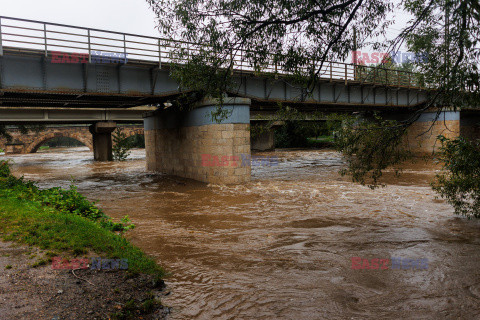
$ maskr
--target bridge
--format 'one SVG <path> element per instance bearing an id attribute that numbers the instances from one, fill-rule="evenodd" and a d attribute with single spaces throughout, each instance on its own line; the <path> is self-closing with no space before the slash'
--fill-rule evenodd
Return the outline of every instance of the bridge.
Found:
<path id="1" fill-rule="evenodd" d="M 245 58 L 248 52 L 236 51 L 232 56 L 234 64 L 231 70 L 237 89 L 227 93 L 223 108 L 230 113 L 220 124 L 212 120 L 211 113 L 219 102 L 209 99 L 199 102 L 193 110 L 180 112 L 168 108 L 170 102 L 188 89 L 181 87 L 170 74 L 172 63 L 187 63 L 188 57 L 179 61 L 174 55 L 175 50 L 180 48 L 192 56 L 203 46 L 198 44 L 119 32 L 0 16 L 0 107 L 15 108 L 17 112 L 6 109 L 0 110 L 0 122 L 20 120 L 18 110 L 38 115 L 48 122 L 51 113 L 62 112 L 64 117 L 57 121 L 75 123 L 74 112 L 86 117 L 91 116 L 94 145 L 100 146 L 98 160 L 109 159 L 111 140 L 110 134 L 116 124 L 102 115 L 102 109 L 112 113 L 144 105 L 156 106 L 156 110 L 144 113 L 144 121 L 148 169 L 213 183 L 241 183 L 250 179 L 250 167 L 210 166 L 202 162 L 202 154 L 210 154 L 222 158 L 237 158 L 242 154 L 250 153 L 250 136 L 249 129 L 251 113 L 276 110 L 279 102 L 294 106 L 304 112 L 317 110 L 338 111 L 377 110 L 390 112 L 399 117 L 428 102 L 430 90 L 422 87 L 411 72 L 337 62 L 324 62 L 315 90 L 308 95 L 304 89 L 292 85 L 288 80 L 289 74 L 278 65 L 276 57 L 272 55 L 270 64 L 257 68 L 250 67 Z M 453 136 L 459 132 L 459 112 L 445 112 L 443 121 L 451 126 L 447 132 Z M 413 127 L 413 132 L 423 130 L 432 119 L 432 113 L 425 113 Z M 432 148 L 433 142 L 429 137 L 422 148 Z M 446 131 L 439 127 L 434 133 Z"/>
<path id="2" fill-rule="evenodd" d="M 0 124 L 7 125 L 14 125 L 19 124 L 24 125 L 31 124 L 47 126 L 45 130 L 33 131 L 23 135 L 19 130 L 13 130 L 13 137 L 12 142 L 0 137 L 0 148 L 7 153 L 35 153 L 40 145 L 51 139 L 59 137 L 69 137 L 78 140 L 93 151 L 95 160 L 102 161 L 112 160 L 112 144 L 111 133 L 117 128 L 117 124 L 143 124 L 143 113 L 157 109 L 154 107 L 143 106 L 139 107 L 110 109 L 106 108 L 72 108 L 64 107 L 60 108 L 48 107 L 0 107 Z M 134 127 L 129 126 L 121 128 L 126 130 L 128 136 Z M 88 124 L 91 126 L 78 126 L 72 127 L 71 124 Z M 65 127 L 52 126 L 52 124 L 65 124 Z M 98 132 L 97 128 L 101 125 L 102 129 Z M 143 127 L 141 132 L 143 136 Z"/>
<path id="3" fill-rule="evenodd" d="M 12 141 L 7 141 L 5 137 L 0 138 L 0 149 L 4 150 L 6 154 L 18 154 L 33 153 L 37 152 L 40 147 L 50 140 L 61 137 L 66 137 L 74 139 L 82 143 L 92 151 L 94 151 L 94 146 L 90 127 L 87 125 L 48 125 L 45 127 L 38 131 L 32 130 L 26 133 L 21 132 L 18 128 L 9 129 L 9 133 L 12 137 Z M 137 135 L 144 135 L 143 125 L 137 125 L 121 125 L 117 127 L 124 133 L 126 138 Z"/>

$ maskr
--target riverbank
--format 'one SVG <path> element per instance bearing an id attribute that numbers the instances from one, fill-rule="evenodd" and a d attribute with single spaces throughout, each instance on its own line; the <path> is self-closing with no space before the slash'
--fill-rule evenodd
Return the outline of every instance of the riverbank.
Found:
<path id="1" fill-rule="evenodd" d="M 170 309 L 161 305 L 160 300 L 166 295 L 162 282 L 155 283 L 155 276 L 143 274 L 130 275 L 127 271 L 85 270 L 54 270 L 50 264 L 36 267 L 32 266 L 46 256 L 38 249 L 14 243 L 0 241 L 0 319 L 139 319 L 166 319 Z"/>
<path id="2" fill-rule="evenodd" d="M 72 187 L 68 189 L 53 188 L 39 189 L 33 183 L 11 176 L 8 163 L 0 162 L 0 239 L 0 271 L 2 275 L 0 282 L 0 319 L 25 318 L 58 319 L 164 319 L 169 309 L 161 305 L 160 299 L 164 293 L 163 269 L 139 249 L 128 242 L 122 234 L 133 227 L 126 218 L 119 222 L 114 222 L 92 203 L 87 200 Z M 98 258 L 107 259 L 105 263 L 98 264 Z M 87 263 L 83 264 L 75 263 L 73 259 Z M 52 260 L 61 262 L 52 265 Z"/>

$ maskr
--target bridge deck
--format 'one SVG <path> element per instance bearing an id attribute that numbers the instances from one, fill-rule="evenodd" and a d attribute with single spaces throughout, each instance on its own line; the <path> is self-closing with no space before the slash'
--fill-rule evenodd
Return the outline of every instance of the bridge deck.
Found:
<path id="1" fill-rule="evenodd" d="M 116 107 L 123 108 L 149 104 L 160 104 L 179 95 L 179 86 L 169 74 L 169 64 L 178 62 L 170 56 L 175 48 L 183 47 L 193 54 L 199 49 L 199 45 L 183 42 L 117 32 L 5 17 L 0 17 L 0 106 L 31 107 L 110 108 Z M 275 108 L 278 102 L 295 103 L 307 109 L 322 107 L 346 108 L 371 107 L 408 107 L 423 103 L 427 98 L 428 92 L 416 85 L 414 74 L 402 71 L 381 69 L 336 62 L 327 62 L 321 70 L 319 83 L 311 95 L 306 95 L 301 88 L 294 87 L 285 80 L 285 72 L 274 62 L 255 73 L 244 58 L 245 52 L 237 52 L 234 56 L 234 77 L 238 84 L 238 90 L 229 94 L 252 98 L 252 108 Z"/>

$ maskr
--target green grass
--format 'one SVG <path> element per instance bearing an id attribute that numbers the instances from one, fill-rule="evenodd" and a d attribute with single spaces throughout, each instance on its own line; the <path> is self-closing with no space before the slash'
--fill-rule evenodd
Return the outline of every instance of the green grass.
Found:
<path id="1" fill-rule="evenodd" d="M 315 137 L 307 138 L 308 143 L 309 147 L 317 148 L 332 147 L 334 146 L 334 137 L 332 136 L 318 136 L 320 137 Z"/>
<path id="2" fill-rule="evenodd" d="M 47 150 L 51 148 L 47 145 L 43 145 L 45 146 L 41 146 L 40 145 L 39 150 Z"/>
<path id="3" fill-rule="evenodd" d="M 164 276 L 164 271 L 155 261 L 129 242 L 122 234 L 117 232 L 119 224 L 111 222 L 107 216 L 100 211 L 100 218 L 90 216 L 94 203 L 84 208 L 86 200 L 78 195 L 75 203 L 70 203 L 71 195 L 60 199 L 58 196 L 45 198 L 45 194 L 49 194 L 50 189 L 40 190 L 31 183 L 11 176 L 9 170 L 0 162 L 0 168 L 4 170 L 3 175 L 0 169 L 0 236 L 5 241 L 12 241 L 37 247 L 43 250 L 48 250 L 46 256 L 50 258 L 57 253 L 67 254 L 73 256 L 87 256 L 117 259 L 128 259 L 128 272 L 154 274 L 160 277 Z M 36 266 L 46 264 L 41 259 Z M 58 189 L 52 189 L 57 195 Z M 86 211 L 88 215 L 82 216 Z M 64 205 L 65 200 L 69 205 Z"/>

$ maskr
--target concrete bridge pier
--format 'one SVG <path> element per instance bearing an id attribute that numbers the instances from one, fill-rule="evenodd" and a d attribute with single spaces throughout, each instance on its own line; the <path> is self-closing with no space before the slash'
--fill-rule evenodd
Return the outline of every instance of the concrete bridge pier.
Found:
<path id="1" fill-rule="evenodd" d="M 216 108 L 216 101 L 208 99 L 199 102 L 192 110 L 184 112 L 168 109 L 158 110 L 145 115 L 144 122 L 147 170 L 149 170 L 215 184 L 237 184 L 249 181 L 251 176 L 251 167 L 241 160 L 250 157 L 250 99 L 242 98 L 225 98 L 223 108 L 228 111 L 228 116 L 219 123 L 212 119 L 212 113 Z"/>
<path id="2" fill-rule="evenodd" d="M 93 141 L 94 161 L 113 161 L 112 146 L 112 139 L 111 134 L 117 127 L 115 122 L 98 122 L 88 127 L 92 135 Z"/>

